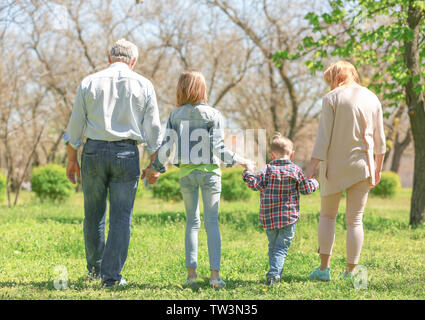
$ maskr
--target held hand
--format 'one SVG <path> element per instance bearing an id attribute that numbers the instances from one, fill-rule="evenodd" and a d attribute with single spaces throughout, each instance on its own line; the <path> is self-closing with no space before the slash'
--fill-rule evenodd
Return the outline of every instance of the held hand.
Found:
<path id="1" fill-rule="evenodd" d="M 255 172 L 256 168 L 256 166 L 255 162 L 254 162 L 250 160 L 244 159 L 245 160 L 240 163 L 243 168 L 244 166 L 244 169 L 251 172 Z"/>
<path id="2" fill-rule="evenodd" d="M 306 173 L 307 177 L 310 179 L 315 178 L 315 172 L 314 172 L 315 170 L 310 167 L 309 167 Z"/>
<path id="3" fill-rule="evenodd" d="M 319 159 L 311 158 L 311 160 L 308 168 L 306 172 L 307 177 L 310 179 L 312 178 L 316 178 L 316 173 L 315 175 L 317 165 L 318 165 L 320 161 Z"/>
<path id="4" fill-rule="evenodd" d="M 150 169 L 152 168 L 152 160 L 147 167 L 146 168 L 146 169 L 143 169 L 142 172 L 141 178 L 142 180 L 145 179 L 147 171 L 147 169 Z"/>
<path id="5" fill-rule="evenodd" d="M 150 168 L 145 168 L 147 169 L 142 170 L 142 174 L 141 179 L 147 178 L 149 184 L 155 184 L 158 179 L 160 175 L 160 173 Z"/>
<path id="6" fill-rule="evenodd" d="M 81 178 L 80 167 L 78 163 L 78 161 L 68 161 L 67 169 L 66 170 L 66 174 L 68 179 L 72 184 L 76 184 L 75 173 L 79 179 Z"/>

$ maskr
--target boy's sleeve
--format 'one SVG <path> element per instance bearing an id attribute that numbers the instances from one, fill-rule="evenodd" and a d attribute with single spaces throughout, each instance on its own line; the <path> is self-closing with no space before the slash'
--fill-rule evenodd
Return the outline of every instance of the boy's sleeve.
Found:
<path id="1" fill-rule="evenodd" d="M 319 188 L 319 184 L 317 180 L 313 178 L 309 179 L 301 169 L 298 174 L 299 190 L 302 194 L 307 195 L 312 193 L 318 189 Z"/>
<path id="2" fill-rule="evenodd" d="M 243 181 L 247 183 L 249 188 L 250 188 L 255 191 L 262 191 L 266 188 L 267 184 L 267 168 L 261 171 L 256 175 L 251 172 L 247 170 L 244 170 L 242 174 Z"/>

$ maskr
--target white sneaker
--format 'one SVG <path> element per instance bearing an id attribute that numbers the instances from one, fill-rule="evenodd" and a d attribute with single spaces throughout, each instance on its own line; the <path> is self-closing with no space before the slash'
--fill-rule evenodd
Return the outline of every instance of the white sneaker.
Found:
<path id="1" fill-rule="evenodd" d="M 225 287 L 226 285 L 226 283 L 221 279 L 217 279 L 219 280 L 210 280 L 210 282 L 209 282 L 211 286 L 215 289 L 219 290 Z"/>
<path id="2" fill-rule="evenodd" d="M 115 283 L 109 284 L 104 283 L 103 285 L 105 288 L 122 287 L 126 286 L 127 284 L 126 280 L 122 278 L 121 278 L 119 282 L 117 281 L 113 282 Z"/>

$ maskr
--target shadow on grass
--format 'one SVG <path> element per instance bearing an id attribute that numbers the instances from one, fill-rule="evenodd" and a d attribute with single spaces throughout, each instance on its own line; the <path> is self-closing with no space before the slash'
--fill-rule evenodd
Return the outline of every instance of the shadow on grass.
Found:
<path id="1" fill-rule="evenodd" d="M 185 218 L 185 213 L 182 211 L 164 211 L 166 212 L 161 212 L 156 214 L 146 213 L 134 213 L 132 219 L 132 223 L 139 224 L 141 224 L 145 222 L 155 222 L 163 224 L 165 222 L 176 222 L 185 221 L 186 217 Z"/>
<path id="2" fill-rule="evenodd" d="M 104 288 L 102 285 L 100 280 L 88 280 L 86 277 L 82 277 L 75 281 L 68 281 L 66 289 L 68 289 L 80 291 L 88 289 L 94 290 L 117 291 L 124 291 L 137 289 L 142 290 L 169 289 L 179 290 L 184 287 L 173 284 L 163 285 L 158 285 L 146 283 L 130 283 L 127 285 L 122 287 L 116 286 L 109 288 Z M 42 290 L 55 291 L 63 291 L 55 288 L 53 280 L 47 281 L 32 281 L 24 282 L 6 281 L 0 282 L 0 288 L 21 288 Z"/>
<path id="3" fill-rule="evenodd" d="M 52 222 L 50 221 L 57 222 L 63 224 L 82 224 L 83 222 L 83 218 L 81 217 L 65 217 L 45 216 L 39 216 L 41 217 L 37 217 L 37 221 L 43 223 L 47 223 Z"/>
<path id="4" fill-rule="evenodd" d="M 6 281 L 0 282 L 0 288 L 15 288 L 17 287 L 35 289 L 53 291 L 61 291 L 61 289 L 56 289 L 54 284 L 54 280 L 52 279 L 45 281 L 21 281 L 17 282 L 13 281 Z M 101 289 L 101 284 L 100 280 L 90 280 L 86 275 L 75 280 L 68 281 L 65 288 L 74 290 L 97 289 Z M 62 286 L 63 282 L 58 283 Z"/>
<path id="5" fill-rule="evenodd" d="M 282 275 L 281 281 L 288 283 L 300 282 L 304 282 L 311 281 L 308 279 L 308 275 L 303 276 L 299 276 L 290 274 L 288 275 Z"/>
<path id="6" fill-rule="evenodd" d="M 239 229 L 250 228 L 252 227 L 259 230 L 262 230 L 262 228 L 259 224 L 258 217 L 258 213 L 250 213 L 235 211 L 220 211 L 219 218 L 219 223 L 234 226 Z M 155 214 L 135 212 L 132 218 L 132 224 L 142 224 L 148 222 L 160 224 L 169 223 L 177 223 L 186 221 L 186 216 L 184 211 L 166 211 Z M 203 213 L 201 213 L 201 219 L 203 219 Z"/>

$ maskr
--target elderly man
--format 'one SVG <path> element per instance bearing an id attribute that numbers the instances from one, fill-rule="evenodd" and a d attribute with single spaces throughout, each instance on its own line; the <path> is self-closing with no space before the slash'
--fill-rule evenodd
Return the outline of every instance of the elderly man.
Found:
<path id="1" fill-rule="evenodd" d="M 121 39 L 112 46 L 109 56 L 110 67 L 85 77 L 80 84 L 67 130 L 63 137 L 68 147 L 68 155 L 67 178 L 75 184 L 75 175 L 80 176 L 80 169 L 77 158 L 77 151 L 82 144 L 83 133 L 87 140 L 82 151 L 81 170 L 85 209 L 84 232 L 87 266 L 90 278 L 101 277 L 103 286 L 125 285 L 126 281 L 121 277 L 121 271 L 127 257 L 130 235 L 131 218 L 140 172 L 138 143 L 146 143 L 149 154 L 153 157 L 161 142 L 159 113 L 154 88 L 150 81 L 133 71 L 138 55 L 138 48 L 131 42 Z M 110 210 L 109 234 L 105 246 L 105 222 L 108 191 L 109 192 Z M 149 174 L 150 181 L 156 178 Z"/>

